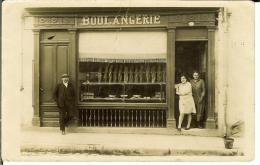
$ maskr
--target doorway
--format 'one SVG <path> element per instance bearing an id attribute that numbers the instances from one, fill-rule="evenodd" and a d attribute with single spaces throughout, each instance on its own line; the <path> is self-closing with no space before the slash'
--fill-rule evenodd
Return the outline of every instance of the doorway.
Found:
<path id="1" fill-rule="evenodd" d="M 181 74 L 186 74 L 189 82 L 192 78 L 192 74 L 194 70 L 198 71 L 200 74 L 200 78 L 204 80 L 206 84 L 207 82 L 206 78 L 207 64 L 207 41 L 177 41 L 175 47 L 176 45 L 175 56 L 175 84 L 181 83 L 180 82 L 180 78 Z M 176 122 L 176 128 L 178 124 L 179 110 L 179 96 L 175 94 L 175 112 L 174 110 Z M 182 122 L 183 127 L 187 125 L 187 116 L 185 116 L 183 123 Z M 195 127 L 195 116 L 193 116 L 191 126 Z M 207 114 L 204 114 L 204 121 L 205 123 L 206 119 Z M 205 99 L 207 98 L 205 95 Z M 206 113 L 206 109 L 204 112 Z M 207 99 L 206 102 L 207 104 Z"/>

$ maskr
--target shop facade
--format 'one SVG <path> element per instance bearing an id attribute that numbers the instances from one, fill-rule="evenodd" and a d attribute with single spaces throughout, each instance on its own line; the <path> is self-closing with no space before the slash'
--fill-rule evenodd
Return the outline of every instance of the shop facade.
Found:
<path id="1" fill-rule="evenodd" d="M 160 127 L 175 128 L 178 117 L 178 99 L 174 87 L 179 81 L 180 73 L 184 72 L 191 77 L 192 70 L 198 70 L 206 83 L 205 128 L 217 128 L 217 116 L 215 109 L 215 36 L 218 25 L 219 8 L 67 8 L 26 8 L 27 16 L 33 17 L 34 54 L 33 61 L 33 126 L 58 126 L 58 110 L 52 96 L 55 87 L 63 73 L 68 73 L 76 91 L 78 127 Z"/>

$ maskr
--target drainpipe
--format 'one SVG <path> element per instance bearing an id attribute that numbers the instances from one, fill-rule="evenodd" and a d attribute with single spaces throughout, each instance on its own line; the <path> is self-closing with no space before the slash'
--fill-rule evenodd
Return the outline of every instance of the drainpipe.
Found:
<path id="1" fill-rule="evenodd" d="M 224 101 L 224 131 L 223 129 L 224 133 L 224 137 L 227 136 L 227 111 L 228 97 L 227 93 L 229 92 L 227 92 L 228 88 L 228 80 L 226 80 L 225 83 L 225 87 L 224 88 L 225 92 Z M 228 65 L 226 65 L 227 69 L 228 67 Z M 227 77 L 227 73 L 226 75 L 225 77 Z M 227 72 L 228 69 L 225 71 Z"/>

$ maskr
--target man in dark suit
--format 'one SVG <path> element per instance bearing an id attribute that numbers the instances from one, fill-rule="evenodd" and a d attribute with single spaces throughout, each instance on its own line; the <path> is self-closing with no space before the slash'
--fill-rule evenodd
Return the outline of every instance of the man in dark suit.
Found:
<path id="1" fill-rule="evenodd" d="M 63 74 L 61 78 L 62 79 L 62 83 L 57 84 L 56 88 L 54 92 L 54 98 L 57 103 L 57 105 L 59 109 L 59 118 L 60 130 L 62 131 L 62 135 L 65 135 L 65 127 L 68 126 L 69 122 L 72 120 L 75 113 L 75 93 L 73 85 L 70 83 L 68 74 Z"/>

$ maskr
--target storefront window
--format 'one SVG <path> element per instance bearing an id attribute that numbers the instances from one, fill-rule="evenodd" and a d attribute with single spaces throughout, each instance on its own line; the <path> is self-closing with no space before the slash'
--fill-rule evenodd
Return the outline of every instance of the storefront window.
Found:
<path id="1" fill-rule="evenodd" d="M 166 95 L 165 91 L 166 85 L 166 33 L 162 32 L 85 32 L 79 34 L 79 72 L 78 76 L 79 90 L 79 98 L 81 102 L 116 102 L 139 103 L 162 103 L 166 102 Z"/>

